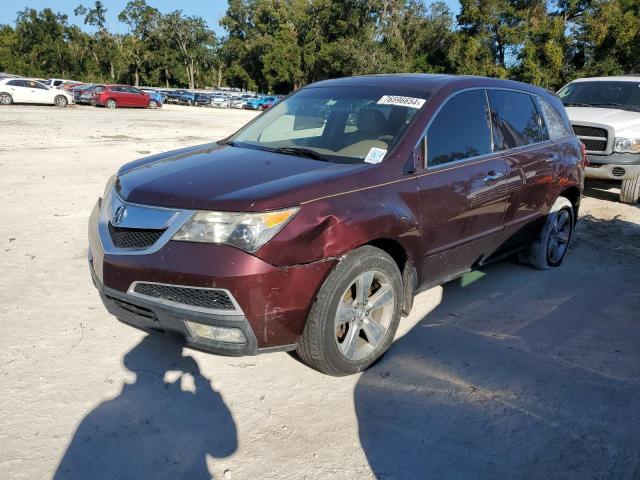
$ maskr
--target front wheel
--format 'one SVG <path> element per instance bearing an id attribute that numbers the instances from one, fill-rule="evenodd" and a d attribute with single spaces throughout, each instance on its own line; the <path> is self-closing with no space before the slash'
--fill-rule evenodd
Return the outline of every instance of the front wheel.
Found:
<path id="1" fill-rule="evenodd" d="M 13 100 L 10 94 L 3 92 L 4 93 L 0 93 L 0 105 L 11 105 L 13 102 Z"/>
<path id="2" fill-rule="evenodd" d="M 66 97 L 62 95 L 57 95 L 54 100 L 54 104 L 56 107 L 63 108 L 67 106 L 68 102 L 68 101 Z"/>
<path id="3" fill-rule="evenodd" d="M 400 319 L 402 298 L 402 278 L 397 265 L 391 257 L 380 249 L 370 246 L 365 246 L 352 251 L 343 258 L 321 287 L 313 306 L 297 349 L 298 356 L 308 365 L 324 373 L 336 376 L 348 375 L 364 370 L 386 352 L 393 340 Z"/>
<path id="4" fill-rule="evenodd" d="M 548 269 L 560 266 L 566 254 L 572 235 L 575 223 L 573 206 L 567 198 L 560 196 L 555 201 L 547 217 L 543 226 L 537 236 L 524 251 L 520 252 L 519 257 L 519 262 L 537 269 Z"/>
<path id="5" fill-rule="evenodd" d="M 625 180 L 622 181 L 620 199 L 624 203 L 635 204 L 640 201 L 640 174 L 634 178 Z"/>
<path id="6" fill-rule="evenodd" d="M 156 101 L 154 100 L 150 100 L 148 104 L 148 108 L 152 109 L 156 109 L 158 105 Z"/>
<path id="7" fill-rule="evenodd" d="M 105 107 L 111 109 L 115 109 L 117 106 L 117 102 L 113 99 L 108 99 L 105 103 Z"/>

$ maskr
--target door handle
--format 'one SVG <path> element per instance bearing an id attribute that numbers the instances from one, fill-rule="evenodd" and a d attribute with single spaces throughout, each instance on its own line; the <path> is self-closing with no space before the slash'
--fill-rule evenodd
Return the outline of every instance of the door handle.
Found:
<path id="1" fill-rule="evenodd" d="M 490 171 L 483 179 L 484 183 L 489 184 L 494 182 L 498 180 L 504 176 L 504 173 L 500 172 Z"/>
<path id="2" fill-rule="evenodd" d="M 559 160 L 559 156 L 556 154 L 550 154 L 545 157 L 545 162 L 552 163 L 552 162 L 556 162 Z"/>

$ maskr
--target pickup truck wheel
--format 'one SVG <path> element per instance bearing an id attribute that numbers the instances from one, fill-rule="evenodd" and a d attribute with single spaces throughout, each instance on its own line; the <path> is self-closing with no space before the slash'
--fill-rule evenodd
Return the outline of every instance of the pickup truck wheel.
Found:
<path id="1" fill-rule="evenodd" d="M 59 95 L 54 98 L 54 104 L 56 107 L 63 108 L 67 106 L 68 102 L 67 98 L 63 95 Z"/>
<path id="2" fill-rule="evenodd" d="M 364 370 L 384 354 L 393 341 L 401 315 L 403 291 L 401 274 L 395 261 L 383 251 L 371 246 L 363 246 L 347 254 L 329 275 L 322 286 L 313 305 L 297 350 L 298 355 L 304 363 L 324 373 L 336 376 L 348 375 Z"/>
<path id="3" fill-rule="evenodd" d="M 640 201 L 640 174 L 634 178 L 625 180 L 622 181 L 620 199 L 624 203 L 635 204 Z"/>
<path id="4" fill-rule="evenodd" d="M 567 198 L 560 196 L 556 200 L 549 212 L 543 226 L 537 236 L 526 249 L 519 254 L 519 262 L 537 269 L 548 269 L 560 266 L 566 254 L 572 235 L 575 223 L 573 206 Z"/>
<path id="5" fill-rule="evenodd" d="M 13 102 L 13 100 L 10 94 L 6 93 L 0 93 L 0 105 L 11 105 Z"/>
<path id="6" fill-rule="evenodd" d="M 105 107 L 111 109 L 115 109 L 117 106 L 117 102 L 113 99 L 108 99 L 105 103 Z"/>

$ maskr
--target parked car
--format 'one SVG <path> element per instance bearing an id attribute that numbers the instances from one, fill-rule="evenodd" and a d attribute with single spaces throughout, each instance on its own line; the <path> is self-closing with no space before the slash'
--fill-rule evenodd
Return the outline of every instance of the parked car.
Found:
<path id="1" fill-rule="evenodd" d="M 200 106 L 211 106 L 211 96 L 210 94 L 202 93 L 196 93 L 195 96 L 194 104 Z"/>
<path id="2" fill-rule="evenodd" d="M 232 108 L 242 109 L 246 107 L 245 106 L 248 100 L 244 98 L 238 97 L 236 97 L 229 100 L 229 107 Z"/>
<path id="3" fill-rule="evenodd" d="M 558 92 L 565 106 L 575 132 L 585 145 L 590 164 L 586 169 L 586 177 L 621 181 L 621 191 L 620 198 L 622 202 L 634 204 L 640 202 L 640 75 L 587 78 L 576 80 L 565 86 Z"/>
<path id="4" fill-rule="evenodd" d="M 91 91 L 91 104 L 97 106 L 103 106 L 111 109 L 121 107 L 134 107 L 155 109 L 159 106 L 158 102 L 150 97 L 150 95 L 137 88 L 125 85 L 106 85 L 102 88 Z"/>
<path id="5" fill-rule="evenodd" d="M 229 106 L 229 101 L 228 97 L 221 95 L 212 95 L 210 99 L 210 103 L 211 107 L 220 108 L 228 108 Z"/>
<path id="6" fill-rule="evenodd" d="M 73 94 L 75 102 L 79 104 L 82 103 L 90 103 L 86 98 L 88 97 L 83 98 L 84 94 L 93 90 L 100 85 L 94 84 L 84 84 L 79 86 L 73 87 L 69 92 Z"/>
<path id="7" fill-rule="evenodd" d="M 44 83 L 47 87 L 52 88 L 58 89 L 62 88 L 64 84 L 69 83 L 79 83 L 72 80 L 58 79 L 50 78 L 52 79 L 47 79 Z"/>
<path id="8" fill-rule="evenodd" d="M 186 90 L 174 90 L 176 91 L 171 91 L 167 93 L 167 102 L 176 103 L 180 104 L 193 105 L 195 102 L 196 97 L 195 94 Z"/>
<path id="9" fill-rule="evenodd" d="M 0 80 L 0 105 L 8 105 L 15 103 L 49 104 L 59 107 L 65 107 L 69 104 L 74 103 L 73 95 L 68 92 L 52 89 L 34 80 L 22 78 L 6 78 Z"/>
<path id="10" fill-rule="evenodd" d="M 143 89 L 142 91 L 148 94 L 151 100 L 154 100 L 156 103 L 156 107 L 158 108 L 162 106 L 164 102 L 164 96 L 159 92 L 155 90 L 147 89 Z"/>
<path id="11" fill-rule="evenodd" d="M 262 105 L 267 97 L 259 97 L 257 98 L 251 99 L 246 102 L 245 109 L 256 110 L 260 110 L 262 109 Z"/>
<path id="12" fill-rule="evenodd" d="M 274 105 L 277 101 L 277 97 L 273 96 L 263 97 L 261 104 L 260 105 L 260 109 L 265 110 L 269 108 Z"/>
<path id="13" fill-rule="evenodd" d="M 476 77 L 440 76 L 414 74 L 344 78 L 319 82 L 299 90 L 223 141 L 152 156 L 124 165 L 108 183 L 91 214 L 89 225 L 89 268 L 106 308 L 121 321 L 149 331 L 166 332 L 199 349 L 221 354 L 246 355 L 275 350 L 296 350 L 303 361 L 326 374 L 341 375 L 362 371 L 390 347 L 401 316 L 408 315 L 416 292 L 447 281 L 500 258 L 516 254 L 522 263 L 541 269 L 558 267 L 566 254 L 578 212 L 583 184 L 584 148 L 574 134 L 560 99 L 546 90 L 517 82 Z"/>

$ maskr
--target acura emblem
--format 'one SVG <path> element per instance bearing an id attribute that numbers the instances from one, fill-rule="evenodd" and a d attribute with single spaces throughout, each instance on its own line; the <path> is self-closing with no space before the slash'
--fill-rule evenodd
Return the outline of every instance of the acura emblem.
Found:
<path id="1" fill-rule="evenodd" d="M 119 205 L 121 206 L 118 206 L 114 214 L 112 219 L 112 223 L 115 225 L 119 225 L 123 220 L 126 217 L 127 211 L 126 207 L 123 205 Z"/>

